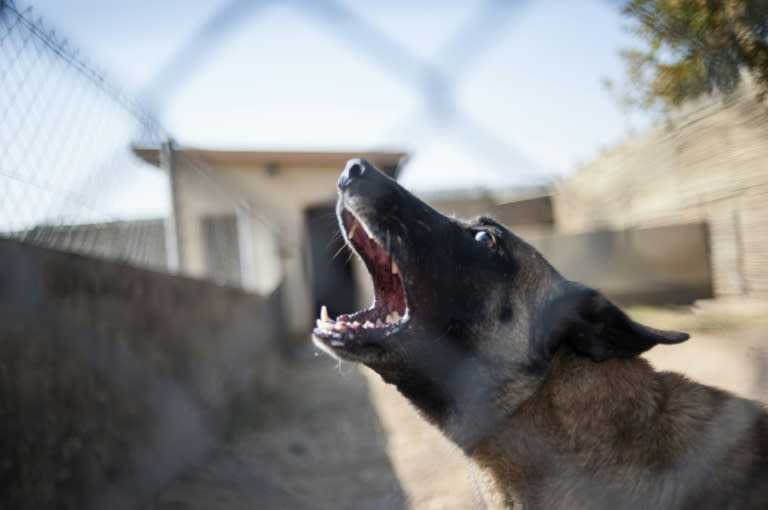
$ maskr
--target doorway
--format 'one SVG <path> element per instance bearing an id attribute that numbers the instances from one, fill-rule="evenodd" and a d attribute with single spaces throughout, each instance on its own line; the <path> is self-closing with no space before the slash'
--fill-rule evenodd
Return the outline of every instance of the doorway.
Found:
<path id="1" fill-rule="evenodd" d="M 334 204 L 308 208 L 305 212 L 305 220 L 308 233 L 310 270 L 306 272 L 312 284 L 314 313 L 318 315 L 321 305 L 327 306 L 330 315 L 335 318 L 340 314 L 353 312 L 356 308 L 357 296 L 350 253 L 339 231 Z"/>

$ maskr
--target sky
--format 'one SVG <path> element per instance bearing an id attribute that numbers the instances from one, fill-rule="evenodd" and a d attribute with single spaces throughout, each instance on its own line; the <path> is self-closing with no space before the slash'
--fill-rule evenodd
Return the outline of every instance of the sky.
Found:
<path id="1" fill-rule="evenodd" d="M 179 144 L 214 148 L 281 149 L 408 150 L 412 156 L 400 180 L 415 190 L 490 188 L 538 184 L 558 178 L 648 123 L 645 115 L 624 113 L 601 84 L 605 77 L 620 82 L 624 74 L 618 51 L 633 44 L 615 2 L 584 0 L 497 1 L 485 23 L 475 23 L 489 2 L 474 0 L 339 0 L 338 4 L 321 0 L 246 1 L 215 30 L 199 38 L 200 28 L 229 2 L 217 0 L 32 0 L 25 2 L 67 38 L 130 94 L 145 97 Z M 169 62 L 193 40 L 191 57 L 168 72 Z"/>

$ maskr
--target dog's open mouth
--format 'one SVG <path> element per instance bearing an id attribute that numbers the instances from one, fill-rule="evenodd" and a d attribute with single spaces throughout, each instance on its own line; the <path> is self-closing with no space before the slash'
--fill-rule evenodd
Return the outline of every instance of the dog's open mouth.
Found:
<path id="1" fill-rule="evenodd" d="M 368 227 L 359 220 L 347 208 L 341 211 L 341 220 L 348 244 L 362 259 L 373 280 L 374 300 L 371 306 L 364 310 L 349 314 L 343 314 L 334 319 L 329 316 L 326 307 L 322 307 L 313 334 L 333 347 L 343 347 L 346 342 L 354 340 L 360 342 L 381 340 L 401 329 L 410 319 L 404 283 L 398 266 L 388 250 L 389 238 L 385 235 L 385 239 L 379 239 L 373 235 Z"/>

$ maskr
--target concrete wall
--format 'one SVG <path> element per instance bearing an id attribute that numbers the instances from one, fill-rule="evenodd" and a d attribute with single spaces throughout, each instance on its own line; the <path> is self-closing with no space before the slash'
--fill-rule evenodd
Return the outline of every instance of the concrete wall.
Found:
<path id="1" fill-rule="evenodd" d="M 685 111 L 677 114 L 665 124 L 630 139 L 575 172 L 558 186 L 554 204 L 557 229 L 562 232 L 580 232 L 600 228 L 629 228 L 706 221 L 709 225 L 715 291 L 720 295 L 768 292 L 768 108 L 756 99 L 752 89 L 747 87 L 725 101 L 715 100 L 691 106 Z"/>
<path id="2" fill-rule="evenodd" d="M 205 282 L 137 269 L 126 265 L 34 247 L 13 241 L 0 240 L 0 488 L 0 508 L 29 509 L 102 509 L 145 508 L 152 494 L 188 463 L 201 455 L 227 424 L 232 399 L 264 374 L 266 361 L 273 351 L 282 328 L 276 297 L 264 298 Z"/>
<path id="3" fill-rule="evenodd" d="M 676 304 L 689 303 L 696 299 L 712 297 L 713 293 L 709 262 L 708 233 L 706 224 L 685 224 L 619 231 L 613 230 L 602 230 L 578 234 L 559 234 L 530 236 L 526 238 L 566 277 L 598 289 L 621 304 Z"/>

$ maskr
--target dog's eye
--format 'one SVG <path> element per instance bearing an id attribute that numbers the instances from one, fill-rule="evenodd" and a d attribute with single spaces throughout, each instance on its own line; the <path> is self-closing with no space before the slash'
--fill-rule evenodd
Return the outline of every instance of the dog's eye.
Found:
<path id="1" fill-rule="evenodd" d="M 475 235 L 475 240 L 480 243 L 484 245 L 489 249 L 492 249 L 496 247 L 496 239 L 494 235 L 487 231 L 478 231 Z"/>

